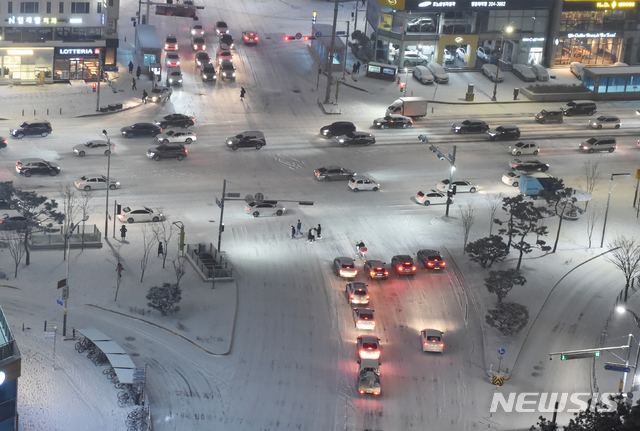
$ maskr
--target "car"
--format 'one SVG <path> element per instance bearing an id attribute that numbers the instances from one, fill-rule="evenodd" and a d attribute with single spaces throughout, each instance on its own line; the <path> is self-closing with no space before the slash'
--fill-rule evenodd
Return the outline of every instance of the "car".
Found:
<path id="1" fill-rule="evenodd" d="M 201 76 L 203 81 L 215 82 L 217 79 L 217 73 L 215 68 L 213 64 L 209 62 L 209 63 L 204 64 L 201 69 Z"/>
<path id="2" fill-rule="evenodd" d="M 348 187 L 355 192 L 368 190 L 373 191 L 378 191 L 380 188 L 380 184 L 375 182 L 367 177 L 361 176 L 355 176 L 351 177 L 348 182 Z"/>
<path id="3" fill-rule="evenodd" d="M 475 193 L 479 188 L 479 186 L 468 181 L 464 180 L 456 180 L 452 182 L 452 186 L 456 188 L 456 193 L 466 192 L 471 193 Z M 438 191 L 445 192 L 449 187 L 450 179 L 445 179 L 434 185 Z"/>
<path id="4" fill-rule="evenodd" d="M 12 201 L 4 199 L 5 198 L 0 198 L 0 209 L 9 209 L 14 210 L 16 207 L 16 203 Z"/>
<path id="5" fill-rule="evenodd" d="M 544 109 L 535 116 L 535 121 L 539 123 L 544 124 L 548 122 L 552 122 L 563 123 L 564 112 L 562 108 L 556 109 Z"/>
<path id="6" fill-rule="evenodd" d="M 185 147 L 181 144 L 166 144 L 164 143 L 156 147 L 148 149 L 147 153 L 147 157 L 156 161 L 158 161 L 163 158 L 175 158 L 179 161 L 183 160 L 184 158 L 188 156 L 188 152 Z"/>
<path id="7" fill-rule="evenodd" d="M 528 65 L 522 64 L 512 64 L 512 73 L 523 81 L 528 82 L 533 82 L 537 80 L 536 75 Z"/>
<path id="8" fill-rule="evenodd" d="M 494 55 L 492 50 L 488 48 L 484 47 L 478 47 L 476 53 L 477 57 L 483 60 L 488 62 L 491 58 Z"/>
<path id="9" fill-rule="evenodd" d="M 220 65 L 225 61 L 229 61 L 227 62 L 233 63 L 233 57 L 231 52 L 226 44 L 220 44 L 216 52 L 216 58 L 219 65 Z"/>
<path id="10" fill-rule="evenodd" d="M 173 92 L 173 89 L 169 87 L 159 86 L 151 89 L 149 94 L 148 101 L 155 103 L 163 103 L 170 99 Z"/>
<path id="11" fill-rule="evenodd" d="M 509 171 L 502 176 L 502 182 L 507 185 L 510 185 L 514 187 L 518 187 L 519 185 L 519 180 L 521 175 L 519 172 L 515 171 Z"/>
<path id="12" fill-rule="evenodd" d="M 234 150 L 236 150 L 241 147 L 253 147 L 257 150 L 259 150 L 266 145 L 266 140 L 264 136 L 263 132 L 257 131 L 246 131 L 232 137 L 227 138 L 225 142 L 228 147 Z"/>
<path id="13" fill-rule="evenodd" d="M 107 141 L 101 140 L 96 140 L 92 141 L 89 141 L 83 144 L 74 145 L 73 150 L 74 154 L 78 156 L 83 157 L 88 154 L 91 155 L 95 155 L 99 154 L 103 155 L 108 156 L 114 151 L 116 147 L 112 145 Z"/>
<path id="14" fill-rule="evenodd" d="M 120 215 L 119 213 L 117 218 L 122 222 L 132 223 L 141 222 L 158 222 L 164 219 L 163 215 L 158 209 L 154 210 L 145 206 L 122 206 Z"/>
<path id="15" fill-rule="evenodd" d="M 167 76 L 166 80 L 167 86 L 178 85 L 182 85 L 183 80 L 183 76 L 179 67 L 174 67 L 170 68 L 167 68 Z"/>
<path id="16" fill-rule="evenodd" d="M 355 173 L 349 170 L 342 168 L 338 166 L 330 166 L 326 167 L 322 167 L 314 170 L 314 175 L 317 180 L 321 181 L 323 180 L 327 182 L 335 180 L 349 180 Z"/>
<path id="17" fill-rule="evenodd" d="M 109 184 L 108 188 L 111 190 L 116 190 L 114 189 L 120 188 L 120 182 L 111 176 L 107 182 L 107 177 L 101 174 L 89 174 L 81 177 L 75 180 L 74 183 L 75 187 L 81 190 L 88 191 L 102 189 L 107 189 L 107 184 Z"/>
<path id="18" fill-rule="evenodd" d="M 492 81 L 495 82 L 503 82 L 504 80 L 504 73 L 500 73 L 498 68 L 496 65 L 487 63 L 482 65 L 482 70 L 484 75 Z"/>
<path id="19" fill-rule="evenodd" d="M 571 101 L 566 104 L 567 108 L 563 108 L 564 116 L 581 115 L 587 115 L 591 116 L 597 112 L 597 106 L 594 101 L 586 100 L 578 100 L 574 101 Z"/>
<path id="20" fill-rule="evenodd" d="M 449 82 L 449 78 L 448 74 L 443 67 L 439 64 L 435 62 L 430 62 L 427 66 L 428 70 L 431 72 L 434 77 L 435 82 L 439 84 L 445 84 Z"/>
<path id="21" fill-rule="evenodd" d="M 381 393 L 380 366 L 379 361 L 368 359 L 361 359 L 357 361 L 359 364 L 357 380 L 358 393 L 362 395 L 367 394 L 371 394 L 378 397 Z"/>
<path id="22" fill-rule="evenodd" d="M 577 62 L 571 62 L 570 65 L 570 71 L 580 80 L 582 80 L 584 75 L 584 70 L 585 66 L 583 63 Z"/>
<path id="23" fill-rule="evenodd" d="M 246 213 L 251 215 L 256 218 L 261 215 L 272 215 L 281 216 L 285 213 L 286 209 L 280 204 L 276 201 L 267 201 L 256 201 L 248 203 L 246 209 Z"/>
<path id="24" fill-rule="evenodd" d="M 384 262 L 377 260 L 368 260 L 364 262 L 364 270 L 367 275 L 370 279 L 382 279 L 386 280 L 388 278 L 389 272 Z"/>
<path id="25" fill-rule="evenodd" d="M 346 284 L 346 294 L 349 304 L 354 304 L 365 305 L 369 304 L 369 298 L 370 298 L 366 284 L 362 282 L 351 282 Z"/>
<path id="26" fill-rule="evenodd" d="M 425 84 L 433 84 L 435 78 L 429 69 L 425 66 L 415 66 L 412 72 L 412 76 L 417 80 L 424 85 Z"/>
<path id="27" fill-rule="evenodd" d="M 524 172 L 529 172 L 538 171 L 545 172 L 549 169 L 549 165 L 541 162 L 537 160 L 527 160 L 515 159 L 509 162 L 509 166 L 514 170 Z"/>
<path id="28" fill-rule="evenodd" d="M 408 255 L 397 255 L 392 257 L 391 262 L 391 267 L 395 270 L 396 275 L 401 276 L 415 276 L 417 269 L 412 257 Z"/>
<path id="29" fill-rule="evenodd" d="M 175 35 L 169 34 L 166 38 L 164 47 L 165 51 L 178 51 L 178 44 L 177 39 Z"/>
<path id="30" fill-rule="evenodd" d="M 471 119 L 467 119 L 460 123 L 456 123 L 452 124 L 451 130 L 455 133 L 459 133 L 463 134 L 468 133 L 485 133 L 490 129 L 490 125 L 485 122 L 481 120 Z"/>
<path id="31" fill-rule="evenodd" d="M 376 325 L 374 314 L 374 310 L 369 308 L 359 307 L 355 307 L 353 310 L 353 317 L 356 328 L 362 330 L 374 330 Z"/>
<path id="32" fill-rule="evenodd" d="M 22 231 L 26 229 L 27 225 L 27 219 L 23 216 L 18 214 L 13 215 L 7 213 L 0 215 L 0 230 L 13 230 Z"/>
<path id="33" fill-rule="evenodd" d="M 235 45 L 233 37 L 228 33 L 226 33 L 219 36 L 219 43 L 222 44 L 226 44 L 229 48 L 230 49 L 234 49 Z"/>
<path id="34" fill-rule="evenodd" d="M 178 127 L 187 128 L 195 124 L 195 117 L 183 114 L 170 114 L 165 116 L 160 120 L 156 120 L 154 123 L 159 127 L 163 129 L 169 127 Z"/>
<path id="35" fill-rule="evenodd" d="M 199 24 L 196 24 L 191 27 L 191 35 L 193 36 L 195 35 L 204 36 L 205 32 L 203 26 Z"/>
<path id="36" fill-rule="evenodd" d="M 252 44 L 256 45 L 259 39 L 257 32 L 249 30 L 246 30 L 242 32 L 242 38 L 246 46 L 247 45 Z"/>
<path id="37" fill-rule="evenodd" d="M 144 136 L 154 137 L 158 135 L 162 132 L 162 128 L 154 124 L 150 123 L 136 123 L 130 126 L 121 128 L 121 133 L 124 137 L 129 138 Z"/>
<path id="38" fill-rule="evenodd" d="M 433 32 L 436 28 L 434 19 L 430 17 L 421 17 L 413 20 L 407 23 L 407 32 Z"/>
<path id="39" fill-rule="evenodd" d="M 351 122 L 342 121 L 338 121 L 328 125 L 324 126 L 320 129 L 320 134 L 325 137 L 330 138 L 334 136 L 338 136 L 348 134 L 356 131 L 356 126 Z"/>
<path id="40" fill-rule="evenodd" d="M 55 176 L 59 174 L 61 170 L 57 164 L 38 158 L 27 158 L 16 161 L 16 172 L 26 177 L 30 177 L 34 174 Z"/>
<path id="41" fill-rule="evenodd" d="M 548 71 L 544 66 L 537 64 L 531 65 L 531 69 L 535 76 L 536 76 L 537 80 L 542 81 L 544 82 L 549 81 L 550 76 Z"/>
<path id="42" fill-rule="evenodd" d="M 167 52 L 166 55 L 165 59 L 166 67 L 179 67 L 180 65 L 180 58 L 178 53 L 176 52 Z"/>
<path id="43" fill-rule="evenodd" d="M 380 340 L 377 336 L 362 335 L 357 338 L 357 343 L 358 359 L 366 359 L 379 360 L 381 355 Z"/>
<path id="44" fill-rule="evenodd" d="M 442 353 L 444 349 L 443 336 L 444 333 L 442 331 L 435 329 L 422 329 L 421 332 L 421 343 L 423 352 L 431 352 Z"/>
<path id="45" fill-rule="evenodd" d="M 527 154 L 538 155 L 540 149 L 537 143 L 533 141 L 526 142 L 519 142 L 513 146 L 509 146 L 509 154 L 516 155 L 514 156 L 519 156 L 523 154 Z"/>
<path id="46" fill-rule="evenodd" d="M 338 257 L 334 259 L 333 266 L 336 275 L 342 278 L 356 278 L 358 271 L 355 267 L 355 261 L 350 257 L 346 257 Z"/>
<path id="47" fill-rule="evenodd" d="M 0 138 L 0 149 L 8 147 L 7 146 L 7 140 L 5 138 L 1 137 Z"/>
<path id="48" fill-rule="evenodd" d="M 430 249 L 422 249 L 417 252 L 417 260 L 421 262 L 424 268 L 434 270 L 440 270 L 446 268 L 446 263 L 443 258 L 440 252 L 436 250 Z"/>
<path id="49" fill-rule="evenodd" d="M 366 145 L 368 146 L 376 142 L 375 136 L 369 133 L 360 131 L 356 131 L 344 135 L 338 136 L 334 138 L 341 146 L 358 145 Z"/>
<path id="50" fill-rule="evenodd" d="M 373 125 L 382 129 L 386 129 L 392 127 L 398 128 L 400 127 L 405 129 L 413 125 L 413 121 L 412 118 L 401 115 L 395 114 L 391 114 L 381 118 L 376 119 L 373 121 Z"/>
<path id="51" fill-rule="evenodd" d="M 214 28 L 217 34 L 219 35 L 227 33 L 229 29 L 227 23 L 224 21 L 217 21 L 214 26 Z"/>
<path id="52" fill-rule="evenodd" d="M 521 134 L 520 130 L 518 126 L 512 125 L 508 125 L 504 126 L 499 126 L 492 130 L 487 130 L 487 134 L 490 140 L 494 141 L 499 140 L 511 140 L 518 139 Z"/>
<path id="53" fill-rule="evenodd" d="M 438 204 L 446 204 L 448 198 L 446 193 L 443 193 L 436 190 L 432 190 L 426 193 L 421 191 L 417 193 L 415 198 L 418 203 L 426 206 Z M 453 203 L 453 197 L 451 197 L 450 203 Z"/>
<path id="54" fill-rule="evenodd" d="M 453 55 L 445 48 L 443 51 L 443 59 L 444 63 L 453 63 L 455 59 L 454 55 Z"/>
<path id="55" fill-rule="evenodd" d="M 191 44 L 194 51 L 205 51 L 206 49 L 206 43 L 203 37 L 201 36 L 192 36 L 191 40 Z"/>
<path id="56" fill-rule="evenodd" d="M 428 57 L 417 51 L 405 51 L 404 54 L 403 67 L 407 68 L 408 67 L 420 65 L 427 65 L 429 61 Z"/>
<path id="57" fill-rule="evenodd" d="M 198 51 L 195 56 L 195 63 L 197 68 L 199 68 L 206 64 L 211 62 L 211 60 L 207 52 L 202 51 Z"/>
<path id="58" fill-rule="evenodd" d="M 156 137 L 159 143 L 181 143 L 190 144 L 198 139 L 195 133 L 190 131 L 178 131 L 170 130 L 163 134 Z"/>
<path id="59" fill-rule="evenodd" d="M 17 129 L 10 130 L 11 136 L 18 139 L 21 139 L 25 136 L 38 136 L 45 137 L 52 133 L 52 128 L 51 124 L 47 121 L 36 121 L 32 122 L 21 122 Z"/>
<path id="60" fill-rule="evenodd" d="M 579 144 L 579 149 L 583 151 L 587 151 L 588 153 L 592 153 L 596 151 L 607 151 L 611 153 L 617 149 L 617 141 L 615 137 L 593 137 Z"/>
<path id="61" fill-rule="evenodd" d="M 236 72 L 235 74 L 236 69 L 234 67 L 232 62 L 228 60 L 224 60 L 220 62 L 219 74 L 220 74 L 222 80 L 225 80 L 225 78 L 235 80 L 236 78 Z"/>
<path id="62" fill-rule="evenodd" d="M 460 60 L 464 61 L 467 54 L 466 50 L 464 47 L 460 47 L 456 49 L 456 58 L 460 59 Z"/>
<path id="63" fill-rule="evenodd" d="M 621 121 L 618 116 L 608 115 L 606 116 L 599 116 L 598 118 L 589 120 L 589 125 L 593 128 L 597 129 L 601 129 L 604 127 L 614 128 L 617 129 L 621 127 Z"/>

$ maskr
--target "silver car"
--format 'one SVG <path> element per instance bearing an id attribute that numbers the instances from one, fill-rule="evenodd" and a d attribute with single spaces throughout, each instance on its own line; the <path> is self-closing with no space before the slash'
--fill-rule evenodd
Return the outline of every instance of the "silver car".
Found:
<path id="1" fill-rule="evenodd" d="M 523 154 L 529 154 L 536 155 L 539 153 L 540 149 L 537 143 L 533 141 L 528 142 L 519 142 L 513 146 L 509 146 L 509 153 L 516 156 L 519 156 Z"/>
<path id="2" fill-rule="evenodd" d="M 261 201 L 259 202 L 254 202 L 248 203 L 246 209 L 246 213 L 252 215 L 256 218 L 261 215 L 273 215 L 280 216 L 284 214 L 285 208 L 276 201 Z"/>
<path id="3" fill-rule="evenodd" d="M 107 181 L 107 177 L 101 174 L 89 174 L 83 176 L 76 180 L 74 182 L 75 187 L 81 190 L 87 191 L 103 189 L 107 189 L 107 184 L 109 184 L 108 188 L 111 190 L 116 190 L 114 189 L 120 188 L 120 182 L 113 177 L 109 177 L 109 181 Z"/>
<path id="4" fill-rule="evenodd" d="M 198 139 L 195 133 L 190 131 L 182 131 L 170 130 L 162 135 L 158 135 L 156 138 L 159 143 L 181 143 L 190 144 Z"/>
<path id="5" fill-rule="evenodd" d="M 597 129 L 601 129 L 604 127 L 613 128 L 617 129 L 621 127 L 621 120 L 616 116 L 599 116 L 598 118 L 589 120 L 589 125 L 593 128 Z"/>
<path id="6" fill-rule="evenodd" d="M 109 145 L 108 141 L 100 140 L 96 140 L 92 141 L 89 141 L 83 144 L 78 144 L 73 147 L 73 152 L 78 156 L 82 157 L 86 155 L 103 155 L 107 156 L 111 154 L 112 151 L 115 151 L 115 145 Z"/>

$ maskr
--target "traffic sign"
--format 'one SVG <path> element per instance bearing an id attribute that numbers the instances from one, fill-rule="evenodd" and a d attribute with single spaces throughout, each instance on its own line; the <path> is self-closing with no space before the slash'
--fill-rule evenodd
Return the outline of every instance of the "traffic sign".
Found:
<path id="1" fill-rule="evenodd" d="M 631 368 L 623 364 L 618 364 L 606 363 L 604 367 L 605 370 L 629 373 L 631 370 Z"/>
<path id="2" fill-rule="evenodd" d="M 220 200 L 216 197 L 215 196 L 215 201 L 216 205 L 220 208 L 222 208 L 222 204 Z"/>
<path id="3" fill-rule="evenodd" d="M 504 348 L 500 348 L 498 351 L 498 352 L 500 355 L 504 355 L 505 354 L 505 350 Z"/>
<path id="4" fill-rule="evenodd" d="M 315 33 L 315 37 L 318 38 L 322 37 L 322 32 L 318 31 Z"/>
<path id="5" fill-rule="evenodd" d="M 63 306 L 63 302 L 59 299 L 57 299 L 57 303 L 62 306 Z"/>
<path id="6" fill-rule="evenodd" d="M 336 31 L 336 36 L 342 36 L 346 35 L 346 31 Z"/>
<path id="7" fill-rule="evenodd" d="M 57 289 L 63 288 L 63 287 L 67 286 L 67 278 L 60 280 L 57 283 Z"/>
<path id="8" fill-rule="evenodd" d="M 298 40 L 302 38 L 302 34 L 300 33 L 296 33 L 295 38 Z"/>

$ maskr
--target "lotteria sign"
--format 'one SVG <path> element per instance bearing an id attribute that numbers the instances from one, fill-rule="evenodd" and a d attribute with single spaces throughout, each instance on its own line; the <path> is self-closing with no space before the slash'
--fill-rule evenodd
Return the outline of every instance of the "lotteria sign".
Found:
<path id="1" fill-rule="evenodd" d="M 97 56 L 100 52 L 100 48 L 93 48 L 95 47 L 87 48 L 75 48 L 68 47 L 70 48 L 64 47 L 66 48 L 56 48 L 56 55 L 59 56 L 76 57 L 93 56 Z"/>

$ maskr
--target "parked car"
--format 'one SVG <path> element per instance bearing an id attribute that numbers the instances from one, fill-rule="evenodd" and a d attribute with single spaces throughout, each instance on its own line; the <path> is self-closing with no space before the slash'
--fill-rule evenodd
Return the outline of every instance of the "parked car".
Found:
<path id="1" fill-rule="evenodd" d="M 446 263 L 443 258 L 440 252 L 436 250 L 430 249 L 422 249 L 417 252 L 417 260 L 421 262 L 421 263 L 425 269 L 438 270 L 444 269 L 446 267 Z"/>
<path id="2" fill-rule="evenodd" d="M 453 63 L 455 59 L 454 55 L 453 55 L 445 48 L 443 51 L 443 61 L 445 64 L 448 63 Z"/>
<path id="3" fill-rule="evenodd" d="M 163 214 L 159 210 L 155 210 L 145 206 L 138 205 L 134 206 L 122 206 L 120 215 L 118 213 L 118 219 L 122 222 L 132 223 L 139 222 L 158 222 L 164 219 Z"/>
<path id="4" fill-rule="evenodd" d="M 451 130 L 455 133 L 459 133 L 463 134 L 468 133 L 484 133 L 488 131 L 491 126 L 485 122 L 481 120 L 473 119 L 467 119 L 460 123 L 456 123 L 452 124 Z"/>
<path id="5" fill-rule="evenodd" d="M 160 120 L 154 121 L 155 125 L 161 128 L 174 127 L 178 127 L 187 128 L 195 124 L 195 117 L 182 114 L 170 114 L 165 116 Z"/>
<path id="6" fill-rule="evenodd" d="M 256 45 L 259 39 L 257 32 L 249 30 L 246 30 L 242 32 L 242 37 L 245 44 L 246 45 L 247 45 L 251 44 Z"/>
<path id="7" fill-rule="evenodd" d="M 428 58 L 421 53 L 417 51 L 404 51 L 403 67 L 405 68 L 418 65 L 428 65 Z"/>
<path id="8" fill-rule="evenodd" d="M 492 56 L 493 56 L 493 52 L 491 49 L 483 47 L 478 47 L 477 50 L 477 57 L 487 62 L 489 62 Z"/>
<path id="9" fill-rule="evenodd" d="M 227 138 L 225 142 L 228 147 L 234 150 L 236 150 L 241 147 L 252 147 L 258 150 L 266 145 L 266 139 L 264 136 L 263 132 L 257 131 L 246 131 L 232 137 Z"/>
<path id="10" fill-rule="evenodd" d="M 533 82 L 537 79 L 535 74 L 530 67 L 524 64 L 513 64 L 512 69 L 513 74 L 515 75 L 523 81 L 528 82 Z"/>
<path id="11" fill-rule="evenodd" d="M 351 122 L 339 121 L 322 127 L 319 133 L 325 137 L 330 138 L 334 136 L 338 136 L 343 135 L 350 133 L 355 132 L 356 126 Z"/>
<path id="12" fill-rule="evenodd" d="M 52 128 L 51 124 L 47 121 L 36 121 L 32 122 L 21 122 L 17 129 L 10 130 L 11 136 L 18 139 L 21 139 L 25 136 L 38 136 L 45 137 L 52 133 Z"/>
<path id="13" fill-rule="evenodd" d="M 167 86 L 178 85 L 182 85 L 183 81 L 183 76 L 179 67 L 174 67 L 170 68 L 167 68 L 167 75 L 166 82 Z"/>
<path id="14" fill-rule="evenodd" d="M 121 128 L 121 133 L 124 137 L 129 138 L 144 136 L 154 137 L 162 132 L 162 128 L 154 124 L 150 123 L 136 123 L 130 126 Z"/>
<path id="15" fill-rule="evenodd" d="M 412 257 L 408 255 L 397 255 L 392 257 L 391 262 L 391 267 L 395 270 L 396 275 L 401 276 L 415 276 L 417 269 Z"/>
<path id="16" fill-rule="evenodd" d="M 415 66 L 412 72 L 412 76 L 422 84 L 433 84 L 435 79 L 433 75 L 430 71 L 426 66 Z"/>
<path id="17" fill-rule="evenodd" d="M 164 158 L 175 158 L 179 161 L 183 160 L 183 158 L 188 156 L 188 152 L 185 147 L 181 144 L 176 144 L 164 143 L 156 147 L 148 149 L 147 153 L 147 157 L 156 161 L 158 161 Z"/>
<path id="18" fill-rule="evenodd" d="M 400 127 L 405 129 L 413 125 L 413 121 L 412 118 L 406 116 L 395 114 L 390 114 L 390 115 L 380 118 L 374 120 L 373 125 L 382 129 L 386 129 L 392 127 L 396 128 Z"/>
<path id="19" fill-rule="evenodd" d="M 449 83 L 449 78 L 448 74 L 443 67 L 439 64 L 435 62 L 431 62 L 427 64 L 427 67 L 434 77 L 435 81 L 439 84 Z"/>
<path id="20" fill-rule="evenodd" d="M 509 146 L 509 153 L 516 156 L 519 156 L 523 154 L 527 154 L 538 155 L 540 149 L 537 143 L 533 141 L 529 141 L 527 142 L 519 142 L 513 146 Z"/>
<path id="21" fill-rule="evenodd" d="M 337 166 L 330 166 L 328 167 L 324 167 L 314 170 L 314 175 L 317 180 L 321 181 L 344 180 L 349 180 L 355 173 L 351 171 Z"/>
<path id="22" fill-rule="evenodd" d="M 464 47 L 460 47 L 456 49 L 456 58 L 460 59 L 460 60 L 464 61 L 467 54 L 466 50 Z"/>
<path id="23" fill-rule="evenodd" d="M 583 80 L 584 74 L 584 69 L 585 65 L 583 63 L 577 62 L 571 62 L 570 65 L 570 70 L 579 80 Z"/>
<path id="24" fill-rule="evenodd" d="M 95 140 L 93 141 L 89 141 L 83 144 L 78 144 L 73 147 L 73 152 L 78 156 L 83 157 L 88 154 L 89 155 L 102 155 L 109 156 L 115 149 L 115 145 L 110 145 L 108 141 L 100 140 Z"/>
<path id="25" fill-rule="evenodd" d="M 355 192 L 368 190 L 371 191 L 378 191 L 380 188 L 380 184 L 364 176 L 357 175 L 350 178 L 348 182 L 348 187 Z"/>
<path id="26" fill-rule="evenodd" d="M 504 80 L 504 73 L 499 73 L 499 69 L 496 65 L 487 63 L 488 64 L 483 64 L 482 69 L 484 75 L 494 82 L 497 80 L 497 82 L 503 82 Z"/>
<path id="27" fill-rule="evenodd" d="M 448 198 L 446 193 L 440 192 L 436 190 L 432 190 L 428 192 L 424 192 L 420 191 L 417 193 L 415 198 L 417 203 L 427 206 L 437 204 L 446 204 Z M 453 197 L 449 199 L 451 199 L 451 203 L 453 203 Z"/>
<path id="28" fill-rule="evenodd" d="M 190 144 L 198 139 L 195 133 L 190 131 L 180 131 L 170 130 L 165 133 L 156 137 L 159 143 L 181 143 Z"/>
<path id="29" fill-rule="evenodd" d="M 356 145 L 366 145 L 368 146 L 376 142 L 375 136 L 369 133 L 360 131 L 356 131 L 344 135 L 338 136 L 334 138 L 339 144 L 343 146 Z"/>
<path id="30" fill-rule="evenodd" d="M 453 180 L 452 186 L 456 188 L 456 193 L 463 193 L 461 192 L 470 193 L 475 193 L 479 189 L 478 185 L 465 180 Z M 449 187 L 450 179 L 444 179 L 435 185 L 436 189 L 441 192 L 445 192 Z"/>
<path id="31" fill-rule="evenodd" d="M 364 271 L 370 279 L 381 279 L 385 280 L 388 278 L 389 272 L 384 262 L 377 260 L 368 260 L 364 262 Z"/>
<path id="32" fill-rule="evenodd" d="M 89 174 L 81 177 L 75 180 L 74 183 L 75 187 L 81 190 L 88 191 L 94 190 L 107 189 L 107 184 L 109 184 L 108 188 L 111 190 L 116 190 L 114 189 L 120 188 L 120 182 L 111 176 L 107 182 L 107 177 L 101 174 Z"/>
<path id="33" fill-rule="evenodd" d="M 16 161 L 16 172 L 26 177 L 30 177 L 34 174 L 39 175 L 47 175 L 54 176 L 60 173 L 61 169 L 57 164 L 38 158 L 27 158 Z"/>
<path id="34" fill-rule="evenodd" d="M 504 126 L 499 126 L 494 129 L 487 130 L 487 134 L 491 141 L 501 140 L 512 140 L 520 138 L 521 133 L 519 127 L 514 125 L 506 125 Z"/>
<path id="35" fill-rule="evenodd" d="M 532 73 L 533 72 L 534 73 L 537 79 L 538 80 L 544 82 L 549 81 L 550 76 L 548 70 L 544 67 L 543 66 L 538 64 L 535 64 L 531 66 Z"/>
<path id="36" fill-rule="evenodd" d="M 356 278 L 358 271 L 355 267 L 355 263 L 353 259 L 349 257 L 338 257 L 334 259 L 333 266 L 335 272 L 339 277 L 344 278 Z"/>
<path id="37" fill-rule="evenodd" d="M 442 353 L 444 349 L 443 334 L 445 334 L 441 331 L 436 329 L 422 329 L 421 332 L 421 340 L 422 348 L 423 352 L 431 352 Z"/>
<path id="38" fill-rule="evenodd" d="M 286 209 L 280 204 L 276 201 L 268 201 L 257 201 L 248 203 L 246 209 L 246 213 L 251 215 L 256 218 L 261 215 L 272 215 L 281 216 L 285 213 Z"/>
<path id="39" fill-rule="evenodd" d="M 604 127 L 613 128 L 617 129 L 621 127 L 621 121 L 619 117 L 611 115 L 605 116 L 599 116 L 598 118 L 589 120 L 589 125 L 593 128 L 597 129 L 601 129 Z"/>
<path id="40" fill-rule="evenodd" d="M 435 31 L 436 26 L 433 18 L 429 17 L 421 17 L 413 20 L 407 23 L 407 32 L 431 32 Z"/>

